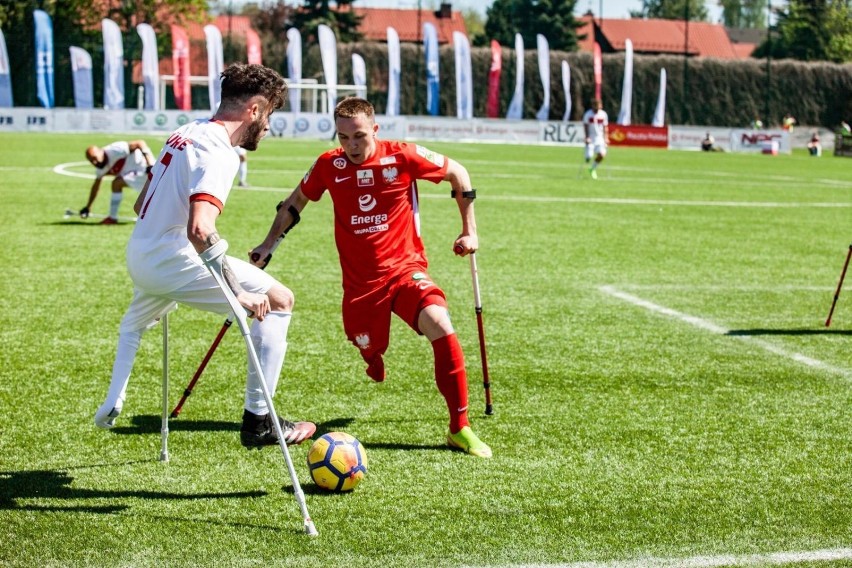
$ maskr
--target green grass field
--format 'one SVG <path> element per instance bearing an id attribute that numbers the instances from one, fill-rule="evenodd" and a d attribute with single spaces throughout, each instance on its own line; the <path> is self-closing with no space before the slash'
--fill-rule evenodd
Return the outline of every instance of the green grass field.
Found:
<path id="1" fill-rule="evenodd" d="M 740 155 L 612 149 L 597 182 L 577 175 L 582 149 L 570 148 L 430 143 L 467 166 L 478 190 L 479 267 L 495 414 L 486 418 L 469 265 L 450 251 L 461 224 L 447 185 L 421 184 L 423 228 L 433 277 L 445 289 L 467 359 L 474 428 L 496 453 L 492 460 L 478 460 L 445 448 L 446 408 L 434 385 L 430 347 L 396 319 L 385 384 L 368 381 L 358 351 L 345 341 L 339 314 L 341 290 L 329 199 L 310 205 L 267 269 L 296 292 L 296 308 L 276 406 L 283 415 L 316 421 L 321 431 L 343 430 L 361 439 L 371 467 L 366 481 L 351 495 L 326 494 L 314 488 L 305 465 L 306 445 L 291 450 L 320 537 L 306 538 L 282 457 L 275 448 L 249 453 L 239 445 L 246 353 L 236 328 L 226 336 L 181 414 L 171 425 L 170 463 L 160 463 L 161 329 L 145 334 L 119 424 L 112 432 L 95 429 L 92 416 L 106 393 L 119 323 L 133 291 L 124 266 L 124 247 L 133 225 L 105 227 L 61 215 L 84 205 L 93 168 L 83 163 L 83 148 L 121 137 L 5 134 L 0 136 L 0 253 L 4 275 L 0 287 L 0 566 L 136 566 L 441 567 L 557 564 L 590 568 L 609 566 L 852 565 L 852 361 L 852 289 L 841 293 L 830 329 L 824 325 L 851 239 L 852 160 L 831 157 Z M 218 226 L 235 255 L 248 250 L 263 238 L 276 208 L 328 143 L 273 140 L 250 157 L 250 190 L 234 190 Z M 181 308 L 170 319 L 172 407 L 224 321 L 212 315 Z M 92 211 L 106 213 L 109 202 L 104 188 Z M 53 172 L 54 165 L 71 163 L 72 177 Z M 130 216 L 135 193 L 128 192 L 121 213 Z"/>

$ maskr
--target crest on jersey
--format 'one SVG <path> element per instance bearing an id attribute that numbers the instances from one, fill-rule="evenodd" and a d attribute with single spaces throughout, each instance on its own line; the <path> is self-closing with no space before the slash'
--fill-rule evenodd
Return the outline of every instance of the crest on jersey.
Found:
<path id="1" fill-rule="evenodd" d="M 441 154 L 432 151 L 420 145 L 415 145 L 416 153 L 427 160 L 439 167 L 442 167 L 444 163 L 444 156 Z"/>
<path id="2" fill-rule="evenodd" d="M 374 186 L 374 181 L 373 172 L 371 168 L 366 170 L 359 170 L 356 172 L 357 180 L 357 185 L 360 187 L 367 187 Z"/>
<path id="3" fill-rule="evenodd" d="M 383 177 L 386 184 L 390 184 L 394 182 L 398 179 L 398 171 L 396 167 L 387 167 L 382 170 Z"/>
<path id="4" fill-rule="evenodd" d="M 333 166 L 339 169 L 344 169 L 346 166 L 346 161 L 343 157 L 339 157 L 333 160 Z"/>
<path id="5" fill-rule="evenodd" d="M 354 339 L 356 344 L 361 350 L 365 350 L 369 348 L 371 341 L 368 333 L 361 333 L 355 335 Z"/>

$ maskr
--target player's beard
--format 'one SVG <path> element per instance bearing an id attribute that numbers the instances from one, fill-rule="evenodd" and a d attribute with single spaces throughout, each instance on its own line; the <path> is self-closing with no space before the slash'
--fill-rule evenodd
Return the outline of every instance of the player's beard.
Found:
<path id="1" fill-rule="evenodd" d="M 266 131 L 266 126 L 265 121 L 258 120 L 254 120 L 247 128 L 244 136 L 239 145 L 246 150 L 253 151 L 257 149 L 260 141 L 265 135 Z"/>

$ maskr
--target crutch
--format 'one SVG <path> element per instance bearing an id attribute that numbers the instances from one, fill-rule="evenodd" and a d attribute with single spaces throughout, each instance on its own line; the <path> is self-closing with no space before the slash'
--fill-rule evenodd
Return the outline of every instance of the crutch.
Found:
<path id="1" fill-rule="evenodd" d="M 824 326 L 829 327 L 831 320 L 841 289 L 852 254 L 852 244 L 850 244 L 849 249 L 842 271 L 839 282 L 836 289 L 830 311 L 827 318 Z"/>
<path id="2" fill-rule="evenodd" d="M 170 417 L 175 418 L 179 415 L 186 400 L 192 394 L 194 387 L 220 343 L 225 334 L 233 323 L 231 319 L 227 318 L 190 381 L 185 389 L 181 398 L 175 407 L 171 412 Z M 300 215 L 298 210 L 294 206 L 289 206 L 288 209 L 292 219 L 291 223 L 276 240 L 273 244 L 270 252 L 264 260 L 262 268 L 265 269 L 271 259 L 273 254 L 284 239 L 286 235 L 300 220 Z M 278 204 L 277 210 L 281 208 L 283 202 Z M 253 262 L 257 262 L 258 258 L 253 258 Z"/>
<path id="3" fill-rule="evenodd" d="M 169 462 L 168 444 L 169 426 L 168 424 L 169 414 L 168 410 L 169 374 L 168 320 L 168 312 L 161 317 L 163 340 L 162 383 L 162 409 L 161 432 L 161 449 L 159 461 Z"/>
<path id="4" fill-rule="evenodd" d="M 475 313 L 476 313 L 480 352 L 483 377 L 483 385 L 486 405 L 485 410 L 485 415 L 493 415 L 493 408 L 490 387 L 490 381 L 488 372 L 484 330 L 482 314 L 482 308 L 477 266 L 475 253 L 470 253 L 470 259 L 471 273 L 474 297 Z M 464 251 L 458 244 L 455 248 L 455 252 L 459 254 Z"/>
<path id="5" fill-rule="evenodd" d="M 295 497 L 302 513 L 305 532 L 311 536 L 317 536 L 318 532 L 308 512 L 304 494 L 301 488 L 285 439 L 260 363 L 250 335 L 250 330 L 246 320 L 246 311 L 237 300 L 230 287 L 225 280 L 223 273 L 223 260 L 228 247 L 227 241 L 222 239 L 199 255 L 222 290 L 233 313 L 233 317 L 236 322 L 245 341 L 250 363 L 253 367 L 259 379 L 263 396 L 278 438 L 279 446 L 284 457 L 293 487 Z"/>

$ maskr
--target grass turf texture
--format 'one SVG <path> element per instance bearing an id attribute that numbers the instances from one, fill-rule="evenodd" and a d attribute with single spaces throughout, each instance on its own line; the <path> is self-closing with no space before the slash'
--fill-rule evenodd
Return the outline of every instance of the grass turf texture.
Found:
<path id="1" fill-rule="evenodd" d="M 468 261 L 450 252 L 461 223 L 447 185 L 421 184 L 423 229 L 433 278 L 444 287 L 467 358 L 473 427 L 494 450 L 493 460 L 478 460 L 445 448 L 446 408 L 433 383 L 431 351 L 425 341 L 394 319 L 386 383 L 369 382 L 357 351 L 345 341 L 339 316 L 340 286 L 329 199 L 310 205 L 267 269 L 296 292 L 296 309 L 276 405 L 283 416 L 317 421 L 320 432 L 343 430 L 359 438 L 368 452 L 371 471 L 352 495 L 328 495 L 313 487 L 304 461 L 309 444 L 291 449 L 320 537 L 305 537 L 282 457 L 275 448 L 249 453 L 238 442 L 246 353 L 236 328 L 225 338 L 178 419 L 171 421 L 170 463 L 158 463 L 162 339 L 159 327 L 145 334 L 119 424 L 110 433 L 96 429 L 91 420 L 107 389 L 119 322 L 132 294 L 123 255 L 131 224 L 103 227 L 61 215 L 84 204 L 91 180 L 55 174 L 55 164 L 82 161 L 85 146 L 118 138 L 99 135 L 2 134 L 0 140 L 2 262 L 0 348 L 0 564 L 7 566 L 437 566 L 551 563 L 752 554 L 837 548 L 852 545 L 852 493 L 849 338 L 852 333 L 852 291 L 841 294 L 831 328 L 823 327 L 848 247 L 852 161 L 831 157 L 740 155 L 612 149 L 598 181 L 575 177 L 582 149 L 431 143 L 467 166 L 479 193 L 476 208 L 481 247 L 478 256 L 495 416 L 486 418 Z M 251 190 L 234 190 L 218 226 L 236 256 L 246 252 L 264 236 L 276 207 L 328 143 L 267 140 L 249 159 Z M 213 315 L 180 308 L 170 319 L 172 407 L 224 321 Z M 733 331 L 720 335 L 626 302 L 601 291 L 605 285 Z M 782 354 L 800 353 L 835 367 L 828 370 L 810 367 Z M 135 193 L 126 190 L 121 215 L 130 215 Z M 107 185 L 92 211 L 107 213 Z M 797 566 L 848 566 L 849 560 Z M 84 162 L 70 171 L 92 173 Z"/>

